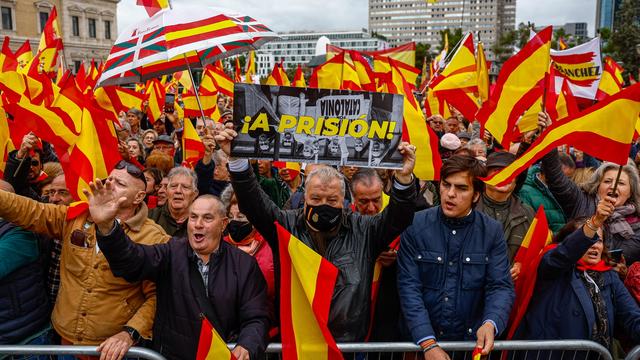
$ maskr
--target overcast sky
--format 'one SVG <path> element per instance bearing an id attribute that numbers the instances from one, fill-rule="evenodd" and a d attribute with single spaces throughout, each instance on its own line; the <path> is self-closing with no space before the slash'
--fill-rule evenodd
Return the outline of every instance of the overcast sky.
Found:
<path id="1" fill-rule="evenodd" d="M 368 0 L 241 0 L 172 0 L 173 4 L 178 5 L 182 3 L 207 4 L 229 8 L 246 13 L 263 22 L 275 31 L 302 31 L 306 30 L 317 31 L 356 30 L 368 27 Z M 593 37 L 594 29 L 596 0 L 517 0 L 516 23 L 531 21 L 537 25 L 561 25 L 567 22 L 587 22 L 589 26 L 589 34 Z M 144 8 L 135 5 L 137 0 L 121 0 L 118 6 L 118 30 L 147 17 Z"/>

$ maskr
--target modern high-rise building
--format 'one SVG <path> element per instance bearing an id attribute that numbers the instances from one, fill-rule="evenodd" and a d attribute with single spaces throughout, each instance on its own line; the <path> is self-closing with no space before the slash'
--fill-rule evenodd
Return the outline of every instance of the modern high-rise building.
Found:
<path id="1" fill-rule="evenodd" d="M 413 41 L 431 44 L 432 49 L 437 47 L 441 38 L 440 31 L 447 29 L 453 30 L 460 27 L 463 32 L 472 31 L 477 38 L 484 42 L 488 57 L 493 60 L 493 55 L 491 51 L 492 45 L 496 43 L 503 31 L 515 29 L 516 0 L 442 0 L 432 3 L 422 0 L 369 0 L 369 31 L 385 36 L 392 45 Z"/>
<path id="2" fill-rule="evenodd" d="M 562 27 L 567 35 L 575 37 L 580 38 L 586 39 L 588 36 L 587 23 L 585 22 L 579 22 L 577 23 L 567 23 L 562 26 Z"/>
<path id="3" fill-rule="evenodd" d="M 262 77 L 267 76 L 271 73 L 274 63 L 282 61 L 285 68 L 296 66 L 299 64 L 304 65 L 310 61 L 317 55 L 316 50 L 319 39 L 321 43 L 320 46 L 324 46 L 328 42 L 334 45 L 342 48 L 363 51 L 372 51 L 384 49 L 388 47 L 388 43 L 386 41 L 373 37 L 365 29 L 358 31 L 324 32 L 302 32 L 279 33 L 280 39 L 269 42 L 262 46 L 256 53 L 256 73 Z"/>
<path id="4" fill-rule="evenodd" d="M 67 67 L 76 71 L 83 62 L 87 63 L 94 59 L 98 61 L 105 61 L 117 35 L 117 24 L 116 17 L 118 0 L 50 0 L 30 1 L 0 0 L 1 24 L 0 35 L 10 37 L 10 48 L 14 51 L 28 39 L 34 52 L 37 50 L 42 31 L 54 6 L 56 7 L 61 28 L 64 47 L 63 54 Z"/>
<path id="5" fill-rule="evenodd" d="M 596 31 L 601 28 L 607 28 L 613 31 L 615 24 L 615 18 L 618 11 L 623 0 L 597 0 L 596 7 L 596 24 L 595 22 Z"/>

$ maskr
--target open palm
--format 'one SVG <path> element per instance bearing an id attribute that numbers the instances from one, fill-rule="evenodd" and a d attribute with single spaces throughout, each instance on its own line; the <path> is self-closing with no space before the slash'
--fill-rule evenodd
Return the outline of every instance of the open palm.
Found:
<path id="1" fill-rule="evenodd" d="M 117 198 L 113 190 L 113 185 L 111 180 L 109 179 L 103 184 L 101 180 L 96 179 L 96 181 L 89 183 L 90 191 L 84 189 L 84 192 L 87 197 L 89 205 L 89 210 L 93 220 L 97 224 L 112 224 L 123 202 L 127 199 L 123 197 Z"/>

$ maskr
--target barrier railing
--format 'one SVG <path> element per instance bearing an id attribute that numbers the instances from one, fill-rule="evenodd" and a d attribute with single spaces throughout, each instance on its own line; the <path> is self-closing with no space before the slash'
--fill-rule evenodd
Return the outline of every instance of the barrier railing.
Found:
<path id="1" fill-rule="evenodd" d="M 613 360 L 608 350 L 598 343 L 584 340 L 551 340 L 547 341 L 496 341 L 493 354 L 505 350 L 517 354 L 517 358 L 521 360 L 539 360 L 552 359 L 569 360 L 581 358 L 608 360 Z M 338 347 L 343 353 L 346 359 L 415 359 L 414 354 L 420 351 L 420 347 L 412 343 L 381 343 L 338 343 Z M 50 355 L 99 356 L 95 346 L 24 345 L 0 345 L 0 358 L 9 355 L 24 356 L 25 354 L 32 355 Z M 470 353 L 475 347 L 475 342 L 440 342 L 439 345 L 446 351 L 452 355 L 452 360 L 470 358 Z M 132 347 L 127 354 L 127 358 L 134 358 L 150 360 L 167 360 L 157 352 L 144 348 Z M 278 343 L 271 343 L 266 350 L 268 359 L 281 358 L 282 344 Z M 632 350 L 625 360 L 640 360 L 640 346 Z M 228 344 L 229 348 L 233 348 L 236 344 Z M 578 352 L 586 352 L 577 357 Z M 597 355 L 597 358 L 590 355 Z"/>
<path id="2" fill-rule="evenodd" d="M 636 360 L 640 359 L 640 346 L 636 346 L 628 353 L 625 359 L 626 360 Z"/>
<path id="3" fill-rule="evenodd" d="M 63 345 L 0 345 L 0 357 L 9 356 L 8 359 L 12 359 L 11 355 L 17 356 L 34 355 L 62 355 L 85 356 L 100 356 L 100 353 L 96 351 L 97 346 L 85 346 Z M 145 348 L 133 347 L 128 351 L 126 356 L 129 358 L 151 360 L 166 360 L 163 356 L 156 352 Z"/>

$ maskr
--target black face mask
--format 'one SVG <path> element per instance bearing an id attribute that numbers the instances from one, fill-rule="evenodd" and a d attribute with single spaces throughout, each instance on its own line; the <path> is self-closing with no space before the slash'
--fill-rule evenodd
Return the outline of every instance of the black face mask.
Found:
<path id="1" fill-rule="evenodd" d="M 253 227 L 251 223 L 246 221 L 230 220 L 226 228 L 231 238 L 234 242 L 239 243 L 243 241 L 252 231 Z"/>
<path id="2" fill-rule="evenodd" d="M 334 228 L 339 224 L 341 217 L 342 209 L 333 207 L 325 204 L 316 206 L 306 204 L 305 213 L 306 220 L 311 227 L 319 231 L 328 231 Z"/>

